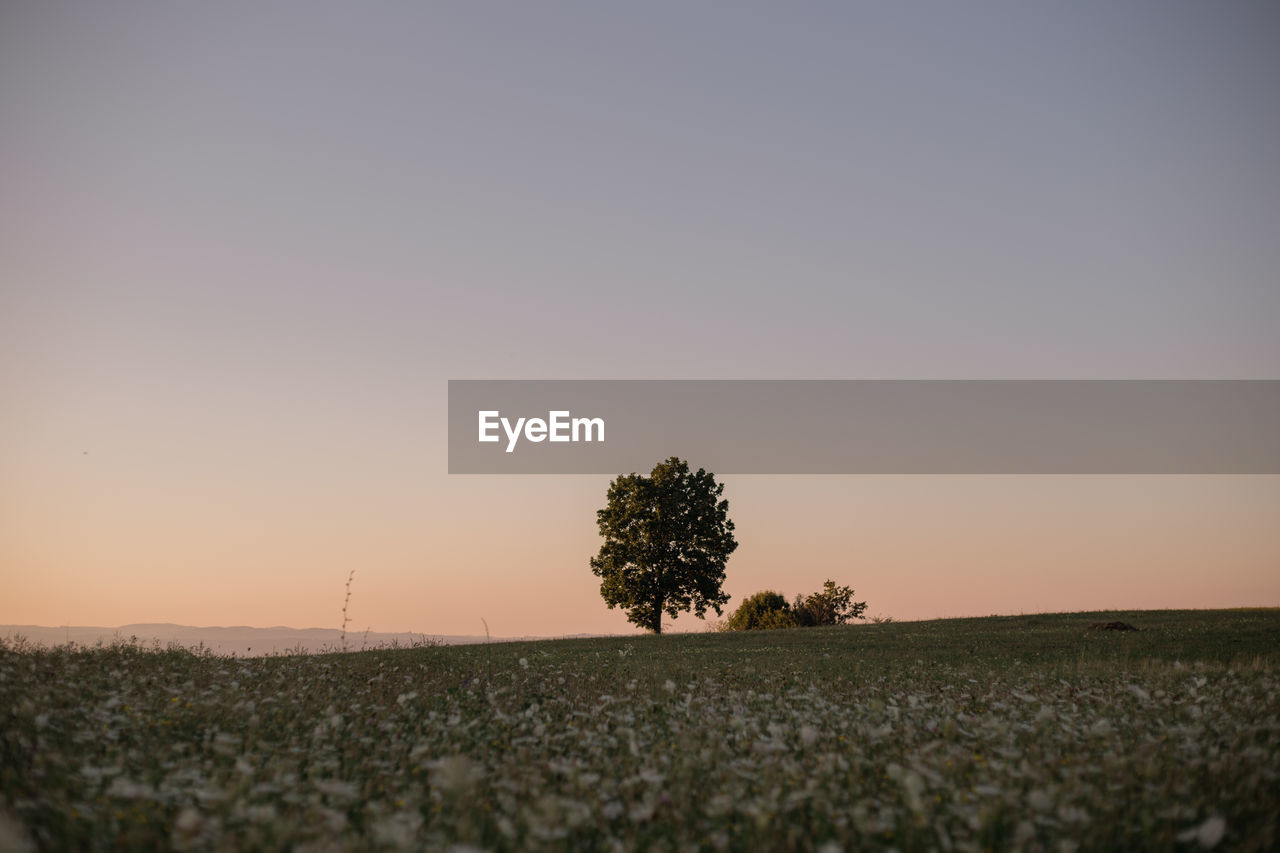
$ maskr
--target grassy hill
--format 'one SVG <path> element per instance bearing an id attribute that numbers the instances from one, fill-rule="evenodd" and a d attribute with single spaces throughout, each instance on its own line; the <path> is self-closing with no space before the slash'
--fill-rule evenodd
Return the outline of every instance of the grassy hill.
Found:
<path id="1" fill-rule="evenodd" d="M 752 633 L 565 640 L 241 659 L 127 647 L 0 650 L 0 849 L 31 839 L 44 848 L 284 849 L 312 843 L 343 849 L 445 848 L 462 843 L 481 849 L 1062 849 L 1275 849 L 1280 838 L 1280 609 L 1026 615 Z M 1131 622 L 1138 632 L 1089 631 L 1091 622 Z"/>

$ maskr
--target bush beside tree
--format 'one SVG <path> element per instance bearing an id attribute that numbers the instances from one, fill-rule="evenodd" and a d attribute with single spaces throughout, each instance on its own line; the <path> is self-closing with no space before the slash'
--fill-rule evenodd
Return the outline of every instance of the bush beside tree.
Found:
<path id="1" fill-rule="evenodd" d="M 745 599 L 723 625 L 723 630 L 758 630 L 847 624 L 853 619 L 864 619 L 867 602 L 853 602 L 854 589 L 847 586 L 837 586 L 833 580 L 827 580 L 821 590 L 807 596 L 797 595 L 793 604 L 789 603 L 781 593 L 769 590 L 759 592 Z"/>
<path id="2" fill-rule="evenodd" d="M 761 591 L 745 599 L 727 620 L 724 625 L 724 630 L 764 630 L 797 627 L 797 622 L 785 597 L 780 593 L 773 591 Z"/>
<path id="3" fill-rule="evenodd" d="M 798 623 L 801 627 L 846 624 L 856 618 L 860 619 L 865 618 L 866 602 L 852 602 L 854 590 L 847 586 L 837 586 L 833 580 L 826 580 L 823 589 L 803 598 L 798 594 L 792 609 Z"/>

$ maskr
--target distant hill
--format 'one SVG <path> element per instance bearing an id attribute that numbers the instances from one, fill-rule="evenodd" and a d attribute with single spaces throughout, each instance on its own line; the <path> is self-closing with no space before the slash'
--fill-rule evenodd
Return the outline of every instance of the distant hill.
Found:
<path id="1" fill-rule="evenodd" d="M 0 625 L 0 638 L 22 637 L 39 645 L 54 646 L 71 642 L 88 645 L 107 644 L 119 640 L 150 645 L 158 641 L 164 647 L 173 642 L 185 647 L 205 646 L 215 653 L 248 656 L 279 654 L 300 649 L 308 653 L 342 647 L 342 634 L 338 629 L 322 628 L 297 629 L 281 626 L 259 628 L 244 626 L 218 627 L 198 627 L 164 623 L 136 623 L 117 627 L 73 626 L 52 627 L 27 625 Z M 346 635 L 346 649 L 353 650 L 398 644 L 404 646 L 425 641 L 453 645 L 487 642 L 485 635 L 439 635 L 403 632 L 395 633 L 348 631 Z M 539 638 L 527 637 L 492 637 L 493 642 L 535 639 Z"/>

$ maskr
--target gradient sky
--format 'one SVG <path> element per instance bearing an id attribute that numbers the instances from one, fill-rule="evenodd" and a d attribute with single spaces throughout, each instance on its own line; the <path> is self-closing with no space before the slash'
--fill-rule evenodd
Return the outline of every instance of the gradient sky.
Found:
<path id="1" fill-rule="evenodd" d="M 445 397 L 448 378 L 1277 378 L 1280 351 L 1280 10 L 1270 3 L 697 3 L 3 3 L 0 29 L 0 623 L 117 625 L 137 621 L 338 627 L 347 571 L 354 627 L 448 633 L 559 634 L 631 630 L 621 612 L 606 610 L 588 566 L 608 477 L 451 477 L 446 474 Z M 1280 605 L 1280 477 L 727 477 L 725 493 L 741 539 L 725 584 L 735 601 L 762 588 L 811 592 L 828 577 L 853 585 L 872 612 L 906 618 L 1071 609 Z"/>

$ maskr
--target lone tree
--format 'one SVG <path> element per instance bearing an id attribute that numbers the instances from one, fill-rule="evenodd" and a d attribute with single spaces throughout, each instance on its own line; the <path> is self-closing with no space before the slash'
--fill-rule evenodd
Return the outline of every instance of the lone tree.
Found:
<path id="1" fill-rule="evenodd" d="M 730 596 L 722 591 L 727 559 L 738 546 L 733 534 L 734 524 L 727 516 L 728 501 L 720 499 L 724 487 L 703 469 L 692 473 L 686 461 L 673 457 L 657 465 L 649 476 L 619 475 L 609 486 L 606 507 L 597 512 L 600 535 L 605 539 L 598 555 L 589 561 L 594 574 L 601 578 L 601 594 L 609 608 L 623 607 L 631 622 L 660 635 L 663 611 L 674 619 L 681 610 L 703 617 L 710 606 L 719 616 Z"/>

